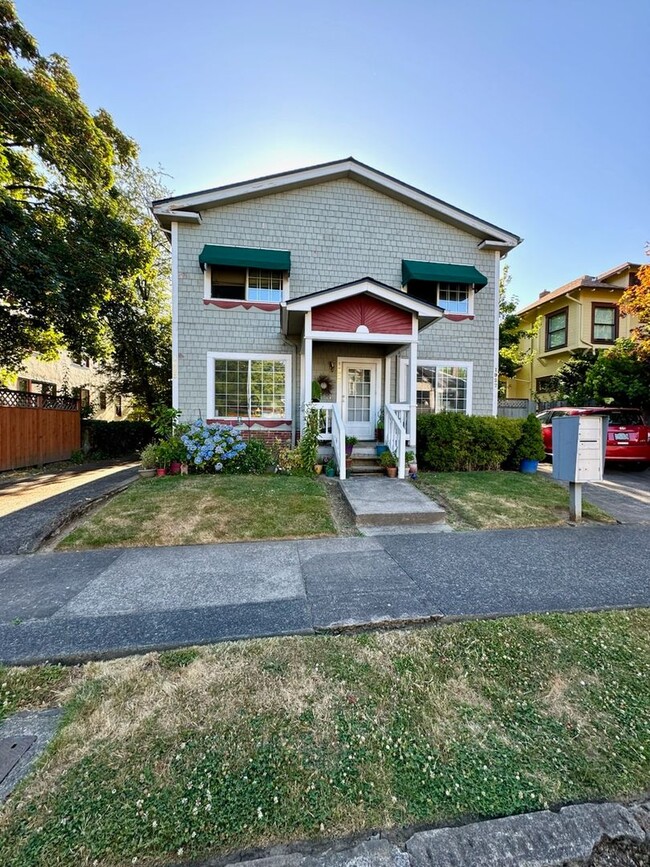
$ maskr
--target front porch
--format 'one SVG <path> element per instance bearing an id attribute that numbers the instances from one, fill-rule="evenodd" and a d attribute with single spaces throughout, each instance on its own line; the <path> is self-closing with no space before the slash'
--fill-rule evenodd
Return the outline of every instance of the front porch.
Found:
<path id="1" fill-rule="evenodd" d="M 413 298 L 401 291 L 368 278 L 284 303 L 282 321 L 285 335 L 300 338 L 300 380 L 298 402 L 301 408 L 301 429 L 304 429 L 305 412 L 313 406 L 323 411 L 320 442 L 330 444 L 340 479 L 346 479 L 345 437 L 353 437 L 371 446 L 377 439 L 376 432 L 380 419 L 383 425 L 383 441 L 396 458 L 399 478 L 406 478 L 406 448 L 416 449 L 417 359 L 418 336 L 421 328 L 432 323 L 443 314 L 439 307 Z"/>

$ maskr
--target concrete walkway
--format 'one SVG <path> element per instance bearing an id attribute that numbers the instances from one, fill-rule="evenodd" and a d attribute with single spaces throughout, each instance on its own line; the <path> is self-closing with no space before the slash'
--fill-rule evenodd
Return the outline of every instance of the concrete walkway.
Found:
<path id="1" fill-rule="evenodd" d="M 410 481 L 365 475 L 353 477 L 340 482 L 340 487 L 353 515 L 357 528 L 365 536 L 386 533 L 395 533 L 434 532 L 451 529 L 444 524 L 445 510 L 421 492 Z"/>
<path id="2" fill-rule="evenodd" d="M 94 502 L 120 490 L 136 478 L 137 463 L 121 461 L 95 464 L 57 472 L 39 474 L 0 484 L 0 554 L 32 553 L 63 524 L 80 514 Z"/>
<path id="3" fill-rule="evenodd" d="M 508 531 L 402 535 L 144 549 L 122 549 L 0 557 L 0 661 L 19 664 L 51 660 L 69 661 L 229 639 L 312 632 L 386 622 L 395 623 L 549 611 L 564 611 L 650 605 L 650 535 L 646 526 L 607 525 Z"/>

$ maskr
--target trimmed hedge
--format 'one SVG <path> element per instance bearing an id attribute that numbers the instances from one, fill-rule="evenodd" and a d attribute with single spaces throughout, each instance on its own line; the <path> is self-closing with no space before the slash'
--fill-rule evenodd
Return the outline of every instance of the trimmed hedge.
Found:
<path id="1" fill-rule="evenodd" d="M 468 416 L 458 413 L 420 414 L 417 420 L 417 453 L 419 469 L 443 472 L 493 470 L 515 465 L 514 453 L 522 434 L 522 420 L 496 417 Z"/>
<path id="2" fill-rule="evenodd" d="M 82 425 L 82 435 L 83 451 L 87 454 L 92 454 L 108 458 L 130 456 L 139 453 L 142 448 L 152 442 L 155 438 L 155 433 L 150 422 L 138 421 L 117 421 L 83 420 Z"/>

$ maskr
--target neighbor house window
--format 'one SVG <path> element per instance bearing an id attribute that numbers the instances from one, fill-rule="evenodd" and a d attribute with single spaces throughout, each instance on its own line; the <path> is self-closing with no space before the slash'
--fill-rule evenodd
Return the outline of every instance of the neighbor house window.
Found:
<path id="1" fill-rule="evenodd" d="M 106 410 L 107 406 L 107 397 L 106 392 L 102 391 L 99 394 L 99 404 L 100 410 Z"/>
<path id="2" fill-rule="evenodd" d="M 426 362 L 417 366 L 417 376 L 416 399 L 418 412 L 425 412 L 438 413 L 443 412 L 468 413 L 469 409 L 470 381 L 470 366 L 443 362 Z"/>
<path id="3" fill-rule="evenodd" d="M 558 390 L 558 380 L 556 376 L 546 376 L 537 378 L 536 379 L 536 393 L 550 394 Z"/>
<path id="4" fill-rule="evenodd" d="M 470 313 L 470 289 L 467 285 L 451 283 L 438 283 L 438 305 L 444 309 L 446 313 Z"/>
<path id="5" fill-rule="evenodd" d="M 603 304 L 598 304 L 594 303 L 592 306 L 592 343 L 614 343 L 617 336 L 617 309 L 615 305 Z"/>
<path id="6" fill-rule="evenodd" d="M 246 300 L 256 302 L 280 303 L 282 299 L 283 272 L 279 271 L 229 266 L 210 266 L 210 297 L 214 299 L 235 300 Z"/>
<path id="7" fill-rule="evenodd" d="M 211 357 L 213 376 L 213 406 L 209 408 L 208 412 L 218 418 L 241 418 L 282 419 L 290 417 L 290 408 L 288 404 L 289 382 L 289 359 L 285 356 L 255 356 Z"/>
<path id="8" fill-rule="evenodd" d="M 115 413 L 116 417 L 121 417 L 123 412 L 122 399 L 122 395 L 117 395 L 115 398 Z"/>
<path id="9" fill-rule="evenodd" d="M 545 345 L 546 351 L 561 348 L 566 346 L 568 341 L 568 307 L 547 315 L 545 319 Z"/>

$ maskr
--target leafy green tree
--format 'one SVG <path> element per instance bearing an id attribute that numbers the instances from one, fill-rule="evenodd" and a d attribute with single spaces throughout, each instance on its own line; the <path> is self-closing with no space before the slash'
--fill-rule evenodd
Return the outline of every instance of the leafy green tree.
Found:
<path id="1" fill-rule="evenodd" d="M 584 406 L 593 400 L 593 388 L 587 381 L 588 374 L 599 358 L 599 352 L 591 349 L 579 349 L 574 351 L 571 357 L 558 368 L 556 379 L 556 389 L 566 403 L 571 406 Z"/>
<path id="2" fill-rule="evenodd" d="M 532 327 L 527 329 L 522 326 L 520 317 L 516 313 L 519 302 L 517 296 L 509 296 L 508 287 L 511 281 L 509 266 L 505 265 L 503 269 L 499 285 L 499 377 L 512 378 L 520 368 L 531 360 L 534 355 L 534 351 L 532 347 L 532 338 L 538 333 L 540 320 L 536 320 Z M 522 342 L 525 338 L 529 345 L 529 349 L 522 349 Z"/>
<path id="3" fill-rule="evenodd" d="M 64 58 L 56 54 L 46 57 L 40 54 L 35 40 L 22 25 L 11 0 L 0 0 L 0 369 L 16 371 L 27 356 L 33 352 L 54 355 L 63 348 L 104 361 L 114 355 L 114 367 L 146 405 L 153 405 L 148 375 L 160 370 L 160 380 L 169 380 L 169 327 L 163 295 L 164 272 L 153 277 L 160 268 L 159 240 L 152 238 L 152 220 L 147 224 L 136 194 L 137 146 L 119 130 L 103 108 L 92 115 L 79 96 L 77 83 Z M 156 309 L 160 311 L 149 331 L 147 325 Z M 136 339 L 138 348 L 126 345 Z"/>
<path id="4" fill-rule="evenodd" d="M 618 339 L 613 347 L 599 354 L 596 361 L 586 374 L 586 388 L 597 403 L 605 405 L 639 407 L 643 409 L 650 409 L 650 360 L 640 353 L 634 339 Z"/>

